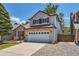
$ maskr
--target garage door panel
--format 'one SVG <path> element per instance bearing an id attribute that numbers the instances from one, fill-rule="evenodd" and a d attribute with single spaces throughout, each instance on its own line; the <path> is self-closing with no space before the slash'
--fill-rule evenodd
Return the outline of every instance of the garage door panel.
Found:
<path id="1" fill-rule="evenodd" d="M 43 34 L 39 33 L 41 34 L 28 34 L 28 41 L 41 42 L 49 42 L 49 34 Z"/>

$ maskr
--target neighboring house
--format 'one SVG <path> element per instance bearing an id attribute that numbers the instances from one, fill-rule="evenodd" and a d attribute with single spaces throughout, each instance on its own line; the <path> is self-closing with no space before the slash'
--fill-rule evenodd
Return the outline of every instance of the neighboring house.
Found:
<path id="1" fill-rule="evenodd" d="M 75 31 L 74 22 L 78 22 L 79 24 L 79 10 L 78 12 L 74 12 L 70 14 L 70 18 L 71 30 L 71 34 L 75 35 Z M 79 38 L 79 29 L 77 34 L 78 40 Z"/>
<path id="2" fill-rule="evenodd" d="M 13 29 L 15 29 L 20 25 L 13 25 L 12 23 L 13 27 L 12 31 L 10 35 L 7 35 L 3 37 L 3 40 L 7 41 L 8 40 L 13 40 L 15 34 L 15 30 Z"/>
<path id="3" fill-rule="evenodd" d="M 74 26 L 75 14 L 74 15 L 71 11 L 70 16 L 70 25 L 71 35 L 74 35 Z"/>
<path id="4" fill-rule="evenodd" d="M 37 13 L 30 18 L 30 22 L 26 24 L 23 24 L 19 26 L 14 30 L 15 32 L 15 38 L 18 39 L 23 39 L 26 41 L 41 42 L 50 42 L 54 43 L 57 42 L 57 35 L 62 33 L 61 27 L 60 24 L 61 20 L 60 20 L 58 15 L 56 14 L 49 14 L 42 11 L 38 11 Z"/>
<path id="5" fill-rule="evenodd" d="M 75 21 L 79 22 L 79 12 L 74 12 L 70 13 L 70 24 L 71 30 L 71 34 L 75 34 L 74 31 L 75 33 L 74 28 L 75 30 L 74 23 Z"/>

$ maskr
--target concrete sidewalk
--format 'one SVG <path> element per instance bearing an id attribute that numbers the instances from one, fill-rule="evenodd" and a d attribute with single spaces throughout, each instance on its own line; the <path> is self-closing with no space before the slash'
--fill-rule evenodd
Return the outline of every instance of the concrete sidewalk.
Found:
<path id="1" fill-rule="evenodd" d="M 37 43 L 25 42 L 26 43 L 22 43 L 8 48 L 1 50 L 0 51 L 0 56 L 26 56 L 24 55 L 29 56 L 31 55 L 46 45 L 45 43 Z"/>

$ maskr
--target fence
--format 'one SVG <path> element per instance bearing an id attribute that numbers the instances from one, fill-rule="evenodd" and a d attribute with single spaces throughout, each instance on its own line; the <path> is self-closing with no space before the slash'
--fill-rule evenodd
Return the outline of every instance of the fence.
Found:
<path id="1" fill-rule="evenodd" d="M 67 42 L 73 42 L 75 37 L 74 35 L 66 34 L 59 34 L 58 37 L 58 41 Z"/>

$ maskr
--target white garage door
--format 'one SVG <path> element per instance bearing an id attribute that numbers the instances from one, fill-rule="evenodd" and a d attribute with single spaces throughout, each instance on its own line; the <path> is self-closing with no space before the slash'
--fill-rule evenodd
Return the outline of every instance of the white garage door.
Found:
<path id="1" fill-rule="evenodd" d="M 49 42 L 49 32 L 47 31 L 42 32 L 44 31 L 40 32 L 29 32 L 28 35 L 28 41 L 39 42 Z"/>

